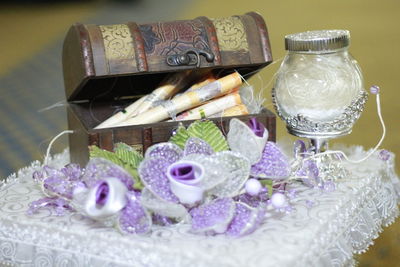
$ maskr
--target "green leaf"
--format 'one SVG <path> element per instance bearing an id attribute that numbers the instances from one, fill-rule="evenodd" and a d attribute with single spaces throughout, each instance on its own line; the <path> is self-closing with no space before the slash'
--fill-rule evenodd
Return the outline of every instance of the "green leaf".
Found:
<path id="1" fill-rule="evenodd" d="M 202 139 L 208 143 L 213 149 L 216 152 L 227 150 L 229 150 L 228 144 L 223 134 L 217 126 L 213 122 L 209 121 L 197 121 L 192 123 L 187 130 L 187 134 L 193 137 L 197 137 Z"/>
<path id="2" fill-rule="evenodd" d="M 115 146 L 115 153 L 124 165 L 124 168 L 131 174 L 134 179 L 135 182 L 134 187 L 136 189 L 143 189 L 143 185 L 140 179 L 140 177 L 137 171 L 137 169 L 140 163 L 143 159 L 143 156 L 132 147 L 124 143 L 117 143 Z"/>
<path id="3" fill-rule="evenodd" d="M 122 143 L 118 143 L 115 147 L 115 153 L 101 149 L 96 146 L 90 146 L 89 149 L 91 158 L 98 157 L 106 159 L 120 166 L 126 170 L 133 178 L 134 182 L 134 188 L 140 190 L 144 187 L 141 181 L 138 173 L 137 168 L 142 160 L 143 160 L 143 156 L 138 153 L 138 152 L 128 145 Z"/>
<path id="4" fill-rule="evenodd" d="M 122 166 L 123 164 L 123 163 L 115 153 L 105 150 L 101 149 L 94 145 L 89 147 L 89 151 L 91 159 L 92 158 L 97 157 L 106 159 L 118 165 Z"/>
<path id="5" fill-rule="evenodd" d="M 171 142 L 177 145 L 181 148 L 183 149 L 187 141 L 190 137 L 190 136 L 186 128 L 181 124 L 180 124 L 176 132 L 169 140 L 169 142 Z"/>
<path id="6" fill-rule="evenodd" d="M 268 189 L 268 193 L 269 197 L 271 197 L 273 192 L 273 182 L 272 180 L 264 179 L 259 181 L 261 182 L 260 183 Z"/>
<path id="7" fill-rule="evenodd" d="M 119 143 L 115 145 L 115 153 L 118 157 L 120 160 L 134 168 L 137 168 L 142 160 L 143 160 L 143 156 L 133 148 L 130 146 L 126 144 L 122 143 Z"/>

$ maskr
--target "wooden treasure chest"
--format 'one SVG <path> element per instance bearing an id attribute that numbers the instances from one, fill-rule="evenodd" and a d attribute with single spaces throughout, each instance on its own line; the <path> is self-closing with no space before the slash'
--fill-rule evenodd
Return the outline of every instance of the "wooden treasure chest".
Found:
<path id="1" fill-rule="evenodd" d="M 152 144 L 167 141 L 180 122 L 187 126 L 192 120 L 136 123 L 135 125 L 116 126 L 94 129 L 117 112 L 124 113 L 125 107 L 149 94 L 169 77 L 182 75 L 190 78 L 191 82 L 200 81 L 207 75 L 222 77 L 232 73 L 238 73 L 247 79 L 272 62 L 268 32 L 263 18 L 257 13 L 251 12 L 244 15 L 218 19 L 210 19 L 206 17 L 199 17 L 193 20 L 139 24 L 132 22 L 114 25 L 85 25 L 77 23 L 70 28 L 65 39 L 63 49 L 63 68 L 66 96 L 68 103 L 68 118 L 69 128 L 74 131 L 69 137 L 71 162 L 85 164 L 89 157 L 88 146 L 93 145 L 112 151 L 115 143 L 124 142 L 143 152 Z M 270 140 L 275 141 L 275 115 L 264 108 L 260 113 L 237 116 L 240 120 L 247 121 L 254 116 L 268 128 Z M 230 116 L 211 118 L 224 132 L 228 132 Z"/>

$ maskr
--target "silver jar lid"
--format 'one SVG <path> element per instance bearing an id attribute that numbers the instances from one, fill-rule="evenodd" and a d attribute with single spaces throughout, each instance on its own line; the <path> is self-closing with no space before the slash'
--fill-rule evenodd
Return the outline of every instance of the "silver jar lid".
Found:
<path id="1" fill-rule="evenodd" d="M 292 34 L 285 36 L 285 49 L 290 51 L 309 52 L 331 52 L 349 46 L 350 36 L 350 32 L 347 30 L 320 30 L 316 31 L 310 31 Z"/>

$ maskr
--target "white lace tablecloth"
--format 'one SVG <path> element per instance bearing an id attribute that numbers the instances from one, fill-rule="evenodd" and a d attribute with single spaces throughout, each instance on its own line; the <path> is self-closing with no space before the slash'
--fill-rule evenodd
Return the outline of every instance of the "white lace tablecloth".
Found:
<path id="1" fill-rule="evenodd" d="M 296 211 L 289 214 L 270 211 L 264 224 L 253 234 L 240 238 L 230 238 L 223 236 L 203 236 L 191 234 L 186 224 L 172 227 L 156 228 L 147 236 L 123 236 L 113 229 L 108 229 L 75 213 L 70 213 L 61 217 L 53 216 L 50 210 L 44 210 L 32 217 L 25 214 L 30 202 L 43 197 L 40 190 L 31 179 L 32 172 L 40 167 L 40 162 L 35 162 L 30 166 L 9 177 L 0 190 L 0 263 L 19 266 L 202 266 L 210 267 L 215 266 L 344 266 L 353 264 L 353 254 L 365 251 L 382 230 L 382 226 L 386 226 L 393 222 L 398 215 L 399 182 L 393 168 L 393 154 L 390 161 L 382 161 L 375 155 L 362 164 L 346 166 L 353 173 L 346 179 L 338 182 L 336 190 L 330 193 L 308 188 L 298 183 L 290 186 L 298 191 L 298 196 L 291 202 Z M 56 156 L 49 165 L 61 167 L 68 162 L 69 154 L 65 152 Z M 364 153 L 359 147 L 347 152 L 357 157 Z"/>

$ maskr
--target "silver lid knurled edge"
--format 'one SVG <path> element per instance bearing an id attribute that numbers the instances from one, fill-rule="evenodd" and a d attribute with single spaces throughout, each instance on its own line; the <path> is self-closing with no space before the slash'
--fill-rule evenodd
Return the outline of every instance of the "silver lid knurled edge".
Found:
<path id="1" fill-rule="evenodd" d="M 292 34 L 285 36 L 285 49 L 291 51 L 316 52 L 325 52 L 337 50 L 349 46 L 350 38 L 350 32 L 347 30 L 319 30 L 317 31 L 310 31 Z"/>

